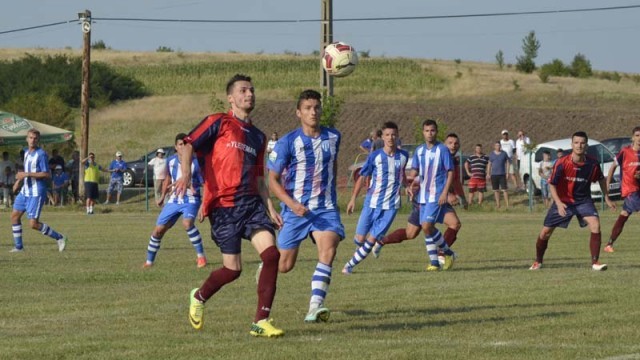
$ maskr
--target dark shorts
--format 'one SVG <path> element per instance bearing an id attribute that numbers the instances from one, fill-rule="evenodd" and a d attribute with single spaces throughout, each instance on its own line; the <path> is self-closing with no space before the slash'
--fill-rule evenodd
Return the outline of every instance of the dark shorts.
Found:
<path id="1" fill-rule="evenodd" d="M 492 175 L 491 177 L 492 189 L 495 191 L 501 190 L 505 190 L 505 192 L 508 188 L 507 187 L 506 175 Z"/>
<path id="2" fill-rule="evenodd" d="M 417 202 L 412 202 L 412 210 L 408 218 L 408 223 L 418 227 L 421 227 L 420 220 L 420 206 Z"/>
<path id="3" fill-rule="evenodd" d="M 548 211 L 548 212 L 544 220 L 544 226 L 551 228 L 559 227 L 563 228 L 567 228 L 573 216 L 576 216 L 581 227 L 585 227 L 587 224 L 584 220 L 585 217 L 593 216 L 598 217 L 598 213 L 593 203 L 593 202 L 580 203 L 582 204 L 567 205 L 566 212 L 566 216 L 563 217 L 559 215 L 557 206 L 554 202 Z"/>
<path id="4" fill-rule="evenodd" d="M 640 194 L 639 192 L 635 192 L 625 197 L 623 205 L 623 210 L 630 214 L 640 211 Z"/>
<path id="5" fill-rule="evenodd" d="M 98 183 L 92 182 L 85 182 L 85 194 L 86 198 L 93 200 L 97 200 L 99 198 Z"/>
<path id="6" fill-rule="evenodd" d="M 243 238 L 249 240 L 251 235 L 254 231 L 263 229 L 268 231 L 275 236 L 275 226 L 270 218 L 260 197 L 254 197 L 248 204 L 225 208 L 214 208 L 212 212 L 209 216 L 209 220 L 211 224 L 211 234 L 212 238 L 223 254 L 241 254 L 241 241 Z"/>

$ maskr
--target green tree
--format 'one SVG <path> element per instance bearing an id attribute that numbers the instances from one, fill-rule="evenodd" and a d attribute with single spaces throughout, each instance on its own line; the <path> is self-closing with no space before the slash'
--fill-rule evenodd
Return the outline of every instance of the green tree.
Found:
<path id="1" fill-rule="evenodd" d="M 499 50 L 495 56 L 497 64 L 500 70 L 502 70 L 504 67 L 504 55 L 502 50 Z"/>
<path id="2" fill-rule="evenodd" d="M 325 89 L 323 93 L 322 109 L 323 108 L 320 124 L 321 125 L 326 127 L 335 128 L 338 122 L 344 101 L 341 97 L 333 96 L 328 96 Z"/>
<path id="3" fill-rule="evenodd" d="M 517 56 L 516 70 L 522 72 L 527 73 L 531 73 L 536 70 L 536 66 L 534 60 L 538 56 L 538 51 L 541 45 L 537 39 L 535 35 L 535 31 L 530 31 L 528 35 L 522 40 L 523 44 L 522 47 L 524 54 L 523 56 Z"/>
<path id="4" fill-rule="evenodd" d="M 585 55 L 579 53 L 575 55 L 570 67 L 570 72 L 571 76 L 581 78 L 585 78 L 592 77 L 593 73 L 590 61 L 586 57 Z"/>

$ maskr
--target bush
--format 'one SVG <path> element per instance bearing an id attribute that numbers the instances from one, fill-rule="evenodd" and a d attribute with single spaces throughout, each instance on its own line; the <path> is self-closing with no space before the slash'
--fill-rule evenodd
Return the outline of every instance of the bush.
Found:
<path id="1" fill-rule="evenodd" d="M 175 51 L 171 48 L 166 46 L 159 46 L 156 50 L 156 52 L 173 52 Z"/>
<path id="2" fill-rule="evenodd" d="M 104 41 L 102 40 L 98 40 L 91 45 L 91 49 L 98 50 L 103 50 L 110 49 L 110 47 L 107 47 Z"/>
<path id="3" fill-rule="evenodd" d="M 326 127 L 335 128 L 338 122 L 341 111 L 342 106 L 344 103 L 344 99 L 336 96 L 328 96 L 324 90 L 322 105 L 323 109 L 320 124 L 321 125 Z"/>
<path id="4" fill-rule="evenodd" d="M 497 64 L 500 70 L 502 70 L 503 69 L 505 64 L 504 61 L 504 55 L 502 51 L 503 50 L 499 50 L 495 57 L 496 59 Z"/>
<path id="5" fill-rule="evenodd" d="M 587 78 L 592 76 L 593 74 L 592 68 L 590 62 L 585 55 L 578 53 L 574 58 L 571 65 L 571 76 L 581 78 Z"/>
<path id="6" fill-rule="evenodd" d="M 540 69 L 540 73 L 545 73 L 550 76 L 571 76 L 571 69 L 565 65 L 562 61 L 558 59 L 554 59 L 552 62 L 542 65 Z"/>

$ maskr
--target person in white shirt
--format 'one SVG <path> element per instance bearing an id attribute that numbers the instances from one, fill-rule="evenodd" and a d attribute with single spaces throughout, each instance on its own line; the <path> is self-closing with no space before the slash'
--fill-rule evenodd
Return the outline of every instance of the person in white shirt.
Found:
<path id="1" fill-rule="evenodd" d="M 266 151 L 267 155 L 269 155 L 274 148 L 278 140 L 278 134 L 277 132 L 273 132 L 269 141 L 268 140 Z"/>
<path id="2" fill-rule="evenodd" d="M 516 178 L 519 185 L 518 188 L 524 191 L 524 183 L 522 180 L 522 173 L 529 170 L 527 169 L 522 170 L 521 166 L 525 163 L 520 161 L 525 159 L 526 147 L 531 143 L 530 138 L 526 136 L 523 130 L 519 130 L 517 134 L 517 138 L 515 142 L 516 146 L 516 154 L 517 158 L 515 163 L 516 167 Z"/>
<path id="3" fill-rule="evenodd" d="M 148 165 L 153 166 L 154 192 L 155 200 L 157 204 L 162 196 L 162 185 L 167 175 L 167 165 L 165 157 L 165 151 L 160 147 L 156 152 L 156 157 L 152 159 L 148 163 Z"/>
<path id="4" fill-rule="evenodd" d="M 518 183 L 515 170 L 514 161 L 517 156 L 518 155 L 514 156 L 516 148 L 516 144 L 513 140 L 509 138 L 509 133 L 506 129 L 501 131 L 502 138 L 500 141 L 501 148 L 507 155 L 509 159 L 509 165 L 507 173 L 507 178 L 512 180 L 515 188 L 518 189 Z"/>

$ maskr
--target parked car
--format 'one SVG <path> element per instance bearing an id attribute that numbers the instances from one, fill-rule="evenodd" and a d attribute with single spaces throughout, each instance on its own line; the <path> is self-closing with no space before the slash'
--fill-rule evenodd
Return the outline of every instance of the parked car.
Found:
<path id="1" fill-rule="evenodd" d="M 127 187 L 138 186 L 145 186 L 144 180 L 146 179 L 146 184 L 153 185 L 153 167 L 148 165 L 148 162 L 156 156 L 157 148 L 147 154 L 142 156 L 138 159 L 133 161 L 127 162 L 127 169 L 123 175 L 123 186 Z M 175 152 L 174 146 L 161 147 L 165 152 L 165 158 L 172 156 Z"/>
<path id="2" fill-rule="evenodd" d="M 348 185 L 353 185 L 357 181 L 360 176 L 360 171 L 365 162 L 366 158 L 369 154 L 359 154 L 353 164 L 348 168 L 350 172 L 349 182 Z M 415 150 L 419 144 L 402 144 L 401 148 L 409 153 L 409 158 L 405 167 L 405 171 L 411 169 L 412 164 L 413 154 Z M 468 156 L 464 154 L 461 159 L 461 170 L 463 173 L 463 179 L 468 181 L 469 177 L 466 173 L 463 168 L 465 162 Z"/>
<path id="3" fill-rule="evenodd" d="M 533 188 L 536 194 L 540 193 L 540 176 L 538 171 L 540 162 L 542 161 L 543 153 L 546 150 L 550 152 L 552 161 L 556 160 L 556 153 L 559 148 L 565 150 L 565 155 L 571 153 L 571 138 L 567 138 L 543 143 L 536 146 L 533 151 L 525 156 L 524 164 L 521 162 L 523 169 L 523 180 L 528 191 L 529 187 L 529 181 L 532 181 Z M 601 168 L 605 178 L 615 160 L 615 155 L 601 143 L 597 140 L 589 139 L 587 153 L 598 160 L 601 164 Z M 620 178 L 618 173 L 614 177 L 609 189 L 610 196 L 620 196 Z M 602 197 L 601 189 L 598 183 L 593 183 L 591 186 L 592 198 L 596 199 Z"/>
<path id="4" fill-rule="evenodd" d="M 601 143 L 615 155 L 617 155 L 623 147 L 633 144 L 630 137 L 617 137 L 615 138 L 610 138 L 603 140 L 601 140 Z"/>

